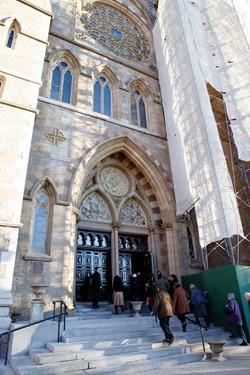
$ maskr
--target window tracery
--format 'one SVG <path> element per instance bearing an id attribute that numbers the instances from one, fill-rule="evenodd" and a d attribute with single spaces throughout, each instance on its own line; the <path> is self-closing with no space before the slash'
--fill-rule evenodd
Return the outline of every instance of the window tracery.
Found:
<path id="1" fill-rule="evenodd" d="M 45 252 L 46 241 L 46 237 L 48 221 L 50 203 L 48 198 L 46 194 L 43 192 L 37 195 L 35 199 L 34 206 L 35 213 L 34 214 L 34 218 L 32 238 L 32 250 L 40 252 Z"/>
<path id="2" fill-rule="evenodd" d="M 138 126 L 143 128 L 147 128 L 146 109 L 145 103 L 140 91 L 136 90 L 134 90 L 130 95 L 130 99 L 131 119 L 131 123 Z"/>
<path id="3" fill-rule="evenodd" d="M 99 194 L 95 193 L 91 193 L 83 200 L 80 206 L 80 218 L 83 219 L 83 218 L 91 220 L 102 221 L 111 222 L 111 216 L 110 211 L 106 203 L 102 197 Z"/>
<path id="4" fill-rule="evenodd" d="M 111 103 L 112 95 L 109 81 L 102 75 L 97 77 L 95 82 L 94 85 L 94 92 L 93 109 L 95 112 L 104 114 L 108 116 L 111 116 L 112 108 Z"/>
<path id="5" fill-rule="evenodd" d="M 67 103 L 71 103 L 72 89 L 73 77 L 72 70 L 70 66 L 65 60 L 61 60 L 56 63 L 56 65 L 53 70 L 52 77 L 50 96 L 50 98 L 61 101 Z"/>
<path id="6" fill-rule="evenodd" d="M 123 206 L 121 210 L 120 217 L 120 222 L 126 224 L 136 225 L 143 226 L 147 226 L 148 222 L 145 214 L 143 209 L 142 208 L 139 204 L 139 203 L 132 199 L 128 200 Z"/>
<path id="7" fill-rule="evenodd" d="M 82 14 L 80 18 L 87 32 L 105 48 L 111 51 L 115 54 L 123 58 L 134 61 L 144 61 L 149 58 L 150 52 L 148 41 L 142 30 L 130 19 L 115 9 L 100 3 L 95 3 L 93 4 L 89 4 L 82 9 Z"/>

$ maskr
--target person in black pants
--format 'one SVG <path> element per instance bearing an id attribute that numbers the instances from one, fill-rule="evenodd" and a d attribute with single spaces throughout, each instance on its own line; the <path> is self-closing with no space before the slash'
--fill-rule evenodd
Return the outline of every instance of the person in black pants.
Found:
<path id="1" fill-rule="evenodd" d="M 99 267 L 95 267 L 94 269 L 95 271 L 92 276 L 92 308 L 99 308 L 98 302 L 99 302 L 101 287 L 102 289 L 101 278 L 99 271 Z"/>

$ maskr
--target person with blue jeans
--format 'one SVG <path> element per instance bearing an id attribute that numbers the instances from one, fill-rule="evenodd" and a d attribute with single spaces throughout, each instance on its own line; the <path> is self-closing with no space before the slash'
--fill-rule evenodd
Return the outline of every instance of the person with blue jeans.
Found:
<path id="1" fill-rule="evenodd" d="M 243 346 L 247 346 L 248 344 L 246 336 L 242 326 L 242 318 L 240 308 L 236 300 L 235 301 L 235 297 L 234 293 L 229 293 L 228 296 L 229 303 L 230 304 L 226 305 L 225 311 L 226 309 L 227 314 L 230 314 L 227 320 L 227 322 L 228 328 L 231 333 L 232 334 L 228 337 L 230 338 L 234 338 L 238 337 L 235 334 L 233 327 L 236 326 L 239 334 L 242 339 L 243 340 L 241 344 L 238 345 Z"/>

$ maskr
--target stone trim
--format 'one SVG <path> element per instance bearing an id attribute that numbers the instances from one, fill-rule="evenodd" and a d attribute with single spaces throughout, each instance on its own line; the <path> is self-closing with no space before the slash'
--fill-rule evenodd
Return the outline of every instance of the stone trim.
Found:
<path id="1" fill-rule="evenodd" d="M 54 15 L 50 12 L 38 6 L 37 6 L 32 3 L 31 3 L 27 0 L 17 0 L 17 1 L 26 5 L 34 9 L 51 17 L 52 20 L 54 17 Z"/>
<path id="2" fill-rule="evenodd" d="M 6 222 L 0 221 L 0 227 L 4 227 L 17 228 L 22 228 L 23 224 L 22 223 L 18 223 Z"/>
<path id="3" fill-rule="evenodd" d="M 25 80 L 25 81 L 33 83 L 40 86 L 42 85 L 42 82 L 41 81 L 31 80 L 29 76 L 25 76 L 18 74 L 17 74 L 14 72 L 4 69 L 1 68 L 1 69 L 0 73 L 12 76 L 19 79 Z"/>
<path id="4" fill-rule="evenodd" d="M 20 109 L 26 111 L 35 113 L 37 115 L 39 112 L 40 111 L 34 108 L 27 107 L 16 103 L 10 102 L 0 99 L 0 103 L 5 105 Z"/>
<path id="5" fill-rule="evenodd" d="M 30 34 L 20 31 L 19 34 L 20 34 L 24 36 L 35 40 L 42 43 L 47 45 L 48 47 L 49 43 L 49 42 L 36 37 Z"/>

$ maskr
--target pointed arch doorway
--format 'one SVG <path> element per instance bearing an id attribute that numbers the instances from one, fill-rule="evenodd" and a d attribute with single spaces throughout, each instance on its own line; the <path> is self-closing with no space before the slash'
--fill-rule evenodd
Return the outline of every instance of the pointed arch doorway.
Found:
<path id="1" fill-rule="evenodd" d="M 112 283 L 113 277 L 111 253 L 112 244 L 111 240 L 112 236 L 111 232 L 105 232 L 78 228 L 77 253 L 76 266 L 77 270 L 76 275 L 76 301 L 91 301 L 91 276 L 95 267 L 100 267 L 100 271 L 102 283 L 102 289 L 101 300 L 112 302 Z M 140 274 L 141 281 L 143 286 L 145 282 L 152 279 L 152 271 L 151 256 L 148 250 L 148 235 L 142 235 L 120 234 L 118 239 L 119 255 L 118 272 L 123 282 L 125 289 L 125 299 L 130 300 L 130 282 L 133 274 Z M 142 298 L 145 298 L 144 288 L 142 288 Z"/>
<path id="2" fill-rule="evenodd" d="M 104 161 L 92 173 L 83 191 L 79 207 L 79 214 L 77 240 L 76 275 L 76 300 L 91 301 L 91 291 L 90 278 L 96 266 L 100 267 L 100 271 L 102 283 L 102 299 L 111 301 L 112 295 L 112 284 L 113 278 L 117 273 L 121 276 L 125 288 L 129 290 L 131 276 L 140 272 L 143 282 L 152 278 L 152 270 L 149 253 L 150 252 L 149 227 L 153 220 L 150 204 L 133 173 L 126 167 L 128 159 L 122 154 L 116 154 L 115 160 Z M 141 179 L 143 174 L 136 173 Z"/>

